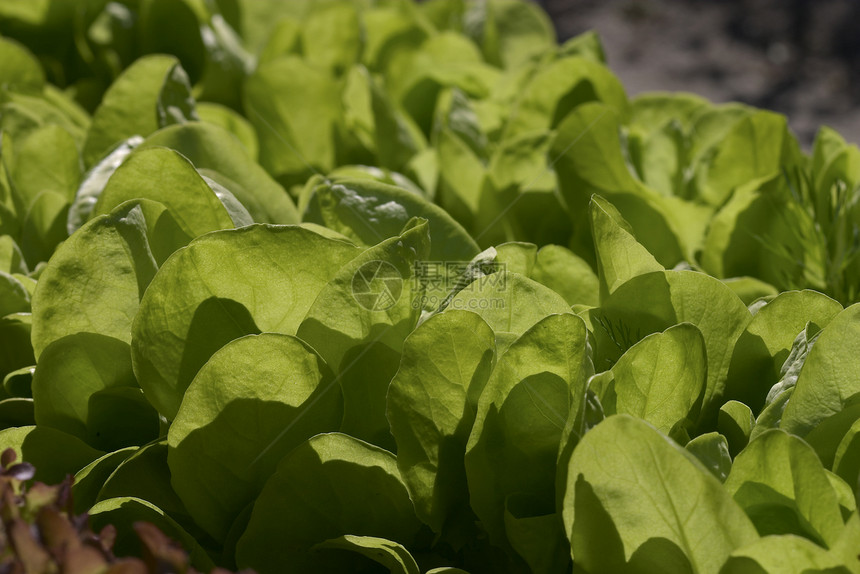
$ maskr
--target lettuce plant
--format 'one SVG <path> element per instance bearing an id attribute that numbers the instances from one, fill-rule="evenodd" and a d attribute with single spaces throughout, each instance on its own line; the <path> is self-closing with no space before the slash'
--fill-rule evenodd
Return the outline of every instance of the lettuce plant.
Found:
<path id="1" fill-rule="evenodd" d="M 860 150 L 826 127 L 804 152 L 780 115 L 738 104 L 714 104 L 692 94 L 650 93 L 631 98 L 607 65 L 599 38 L 590 32 L 559 44 L 544 12 L 521 0 L 289 0 L 87 0 L 78 3 L 7 0 L 0 9 L 0 442 L 32 466 L 38 482 L 66 484 L 68 516 L 87 513 L 94 531 L 113 525 L 117 542 L 96 547 L 103 561 L 183 557 L 174 570 L 251 569 L 257 572 L 529 573 L 860 573 L 860 338 L 857 307 Z"/>

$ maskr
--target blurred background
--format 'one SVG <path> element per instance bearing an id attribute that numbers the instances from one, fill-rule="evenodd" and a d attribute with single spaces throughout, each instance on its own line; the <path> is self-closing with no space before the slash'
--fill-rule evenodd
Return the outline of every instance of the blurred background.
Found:
<path id="1" fill-rule="evenodd" d="M 553 19 L 561 41 L 592 28 L 602 37 L 610 67 L 620 78 L 631 96 L 646 91 L 662 90 L 695 92 L 716 102 L 739 101 L 787 114 L 791 126 L 805 147 L 809 147 L 820 124 L 836 128 L 849 142 L 860 143 L 860 0 L 538 0 Z"/>

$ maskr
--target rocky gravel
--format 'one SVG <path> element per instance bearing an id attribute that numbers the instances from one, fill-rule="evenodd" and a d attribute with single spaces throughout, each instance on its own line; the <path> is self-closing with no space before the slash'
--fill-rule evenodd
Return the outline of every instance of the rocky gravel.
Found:
<path id="1" fill-rule="evenodd" d="M 602 36 L 611 68 L 621 79 L 631 95 L 654 90 L 685 91 L 695 92 L 716 102 L 739 101 L 787 114 L 792 128 L 805 146 L 809 147 L 819 125 L 826 124 L 838 130 L 850 141 L 860 144 L 860 0 L 542 0 L 542 4 L 552 17 L 561 40 L 593 28 Z"/>

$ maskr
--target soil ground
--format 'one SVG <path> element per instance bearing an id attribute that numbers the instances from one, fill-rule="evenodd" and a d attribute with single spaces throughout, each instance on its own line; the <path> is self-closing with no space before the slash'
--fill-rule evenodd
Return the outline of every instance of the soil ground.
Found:
<path id="1" fill-rule="evenodd" d="M 860 0 L 540 0 L 554 21 L 561 40 L 590 29 L 595 30 L 602 36 L 610 67 L 620 78 L 631 96 L 647 91 L 662 90 L 695 92 L 716 102 L 739 101 L 784 113 L 804 146 L 809 147 L 819 126 L 825 124 L 838 130 L 849 142 L 860 143 Z"/>

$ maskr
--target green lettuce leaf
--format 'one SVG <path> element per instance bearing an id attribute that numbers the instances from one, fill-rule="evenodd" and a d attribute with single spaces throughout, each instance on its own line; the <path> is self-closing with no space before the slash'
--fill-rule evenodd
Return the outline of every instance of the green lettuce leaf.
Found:
<path id="1" fill-rule="evenodd" d="M 626 415 L 616 415 L 605 420 L 585 435 L 570 459 L 564 505 L 564 524 L 571 541 L 573 559 L 590 572 L 645 572 L 657 569 L 663 572 L 717 574 L 732 552 L 756 540 L 758 536 L 753 525 L 717 478 L 713 476 L 692 456 L 644 422 Z"/>

